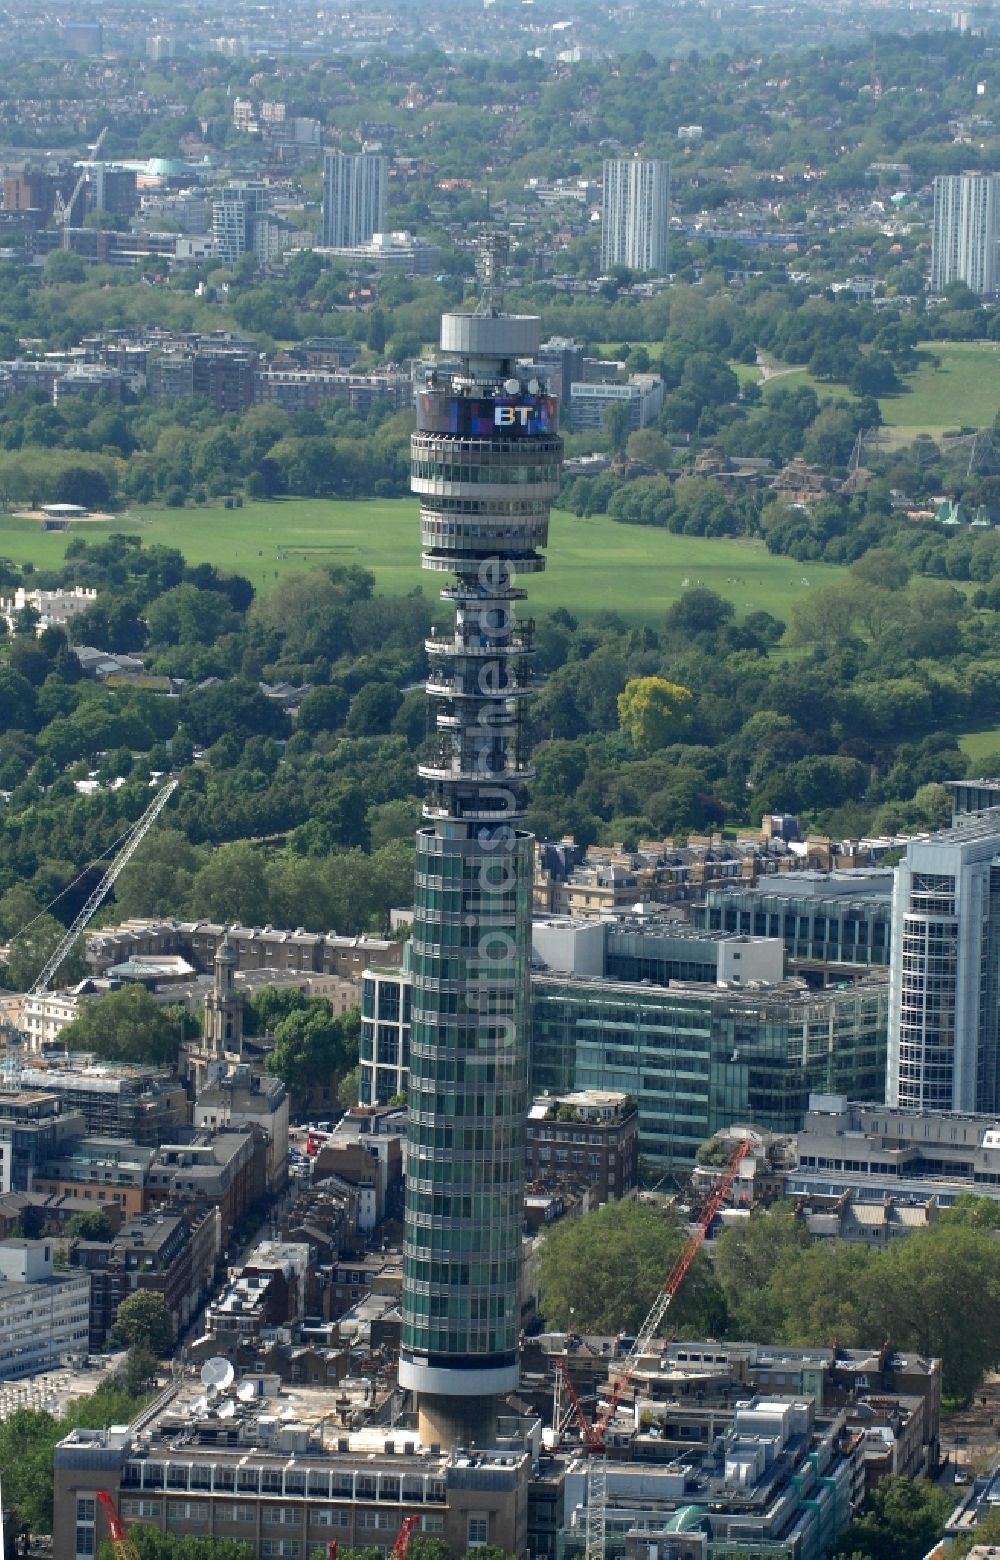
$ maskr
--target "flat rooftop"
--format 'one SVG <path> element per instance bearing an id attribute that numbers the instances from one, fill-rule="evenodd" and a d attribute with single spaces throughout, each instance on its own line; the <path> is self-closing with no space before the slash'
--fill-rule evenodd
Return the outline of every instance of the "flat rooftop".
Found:
<path id="1" fill-rule="evenodd" d="M 284 1467 L 292 1454 L 301 1463 L 344 1463 L 353 1468 L 363 1458 L 367 1470 L 405 1474 L 409 1465 L 414 1473 L 442 1477 L 446 1469 L 515 1470 L 529 1453 L 521 1447 L 448 1451 L 421 1444 L 417 1429 L 359 1422 L 372 1411 L 370 1378 L 347 1378 L 334 1387 L 283 1386 L 276 1374 L 238 1378 L 225 1392 L 213 1395 L 193 1372 L 142 1426 L 142 1440 L 131 1431 L 118 1440 L 119 1427 L 111 1427 L 114 1443 L 127 1448 L 131 1459 L 168 1457 L 177 1451 L 179 1461 L 190 1462 L 198 1447 L 213 1461 L 246 1464 L 249 1453 L 255 1463 L 273 1460 Z M 71 1454 L 73 1447 L 100 1446 L 102 1432 L 73 1430 L 59 1446 Z"/>

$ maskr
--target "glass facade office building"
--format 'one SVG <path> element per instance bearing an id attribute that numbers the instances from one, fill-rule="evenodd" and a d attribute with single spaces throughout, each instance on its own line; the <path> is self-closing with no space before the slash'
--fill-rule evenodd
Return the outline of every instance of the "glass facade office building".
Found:
<path id="1" fill-rule="evenodd" d="M 997 1053 L 1000 1046 L 1000 808 L 956 818 L 953 828 L 910 841 L 896 872 L 893 907 L 887 1098 L 889 1105 L 921 1110 L 996 1111 L 1000 1106 Z"/>
<path id="2" fill-rule="evenodd" d="M 429 789 L 417 838 L 412 959 L 413 984 L 408 1089 L 409 1119 L 400 1385 L 416 1393 L 421 1439 L 444 1444 L 488 1444 L 495 1431 L 497 1395 L 515 1388 L 518 1379 L 519 1277 L 528 1075 L 529 971 L 533 841 L 523 826 L 530 769 L 524 723 L 532 667 L 531 624 L 516 621 L 517 575 L 543 569 L 549 507 L 558 493 L 562 450 L 555 404 L 532 362 L 540 341 L 539 319 L 491 312 L 443 316 L 440 361 L 417 385 L 411 487 L 420 500 L 424 568 L 455 576 L 441 593 L 454 621 L 430 636 L 428 690 L 435 709 L 435 752 L 419 770 Z"/>
<path id="3" fill-rule="evenodd" d="M 782 939 L 789 959 L 835 965 L 888 966 L 891 946 L 891 873 L 878 874 L 869 892 L 857 892 L 863 885 L 859 875 L 852 894 L 823 892 L 830 879 L 806 889 L 806 874 L 793 874 L 787 884 L 764 883 L 755 887 L 707 889 L 703 903 L 691 907 L 691 920 L 694 927 Z"/>
<path id="4" fill-rule="evenodd" d="M 361 997 L 361 1033 L 359 1043 L 359 1104 L 364 1105 L 383 1104 L 407 1091 L 408 1084 L 412 1003 L 412 982 L 409 976 L 409 949 L 407 949 L 402 970 L 371 968 L 363 972 Z"/>
<path id="5" fill-rule="evenodd" d="M 886 977 L 874 975 L 852 987 L 815 992 L 793 982 L 746 990 L 677 985 L 661 988 L 535 975 L 532 985 L 532 1092 L 586 1088 L 615 1089 L 635 1095 L 639 1104 L 641 1153 L 665 1169 L 689 1169 L 699 1145 L 720 1128 L 744 1123 L 780 1132 L 796 1132 L 804 1118 L 810 1093 L 882 1094 L 886 1052 L 888 989 Z"/>

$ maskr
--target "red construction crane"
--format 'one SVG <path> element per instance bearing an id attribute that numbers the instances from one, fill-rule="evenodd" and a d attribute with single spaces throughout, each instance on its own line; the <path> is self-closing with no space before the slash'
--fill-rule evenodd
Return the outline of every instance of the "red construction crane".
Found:
<path id="1" fill-rule="evenodd" d="M 338 1540 L 335 1538 L 328 1541 L 328 1560 L 338 1560 Z"/>
<path id="2" fill-rule="evenodd" d="M 419 1522 L 419 1515 L 409 1515 L 404 1518 L 390 1554 L 390 1560 L 405 1560 L 411 1537 Z"/>
<path id="3" fill-rule="evenodd" d="M 96 1497 L 106 1514 L 111 1540 L 117 1560 L 139 1560 L 138 1550 L 128 1534 L 128 1530 L 119 1515 L 110 1492 L 105 1489 L 96 1491 Z"/>
<path id="4" fill-rule="evenodd" d="M 614 1378 L 609 1399 L 599 1409 L 592 1422 L 588 1417 L 571 1382 L 565 1361 L 561 1358 L 557 1363 L 578 1422 L 584 1451 L 594 1456 L 593 1473 L 589 1481 L 587 1509 L 587 1560 L 604 1560 L 605 1544 L 606 1470 L 604 1459 L 607 1450 L 605 1438 L 622 1396 L 631 1383 L 638 1365 L 659 1332 L 668 1309 L 736 1178 L 743 1160 L 759 1143 L 759 1139 L 749 1136 L 740 1141 L 708 1196 L 695 1224 L 657 1296 L 634 1341 L 627 1357 L 618 1371 L 612 1370 Z"/>

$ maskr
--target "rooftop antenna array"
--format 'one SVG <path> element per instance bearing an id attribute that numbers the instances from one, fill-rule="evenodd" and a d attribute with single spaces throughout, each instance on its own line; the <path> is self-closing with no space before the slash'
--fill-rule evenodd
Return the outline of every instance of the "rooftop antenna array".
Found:
<path id="1" fill-rule="evenodd" d="M 200 1374 L 201 1383 L 207 1392 L 220 1394 L 226 1391 L 232 1384 L 235 1377 L 234 1367 L 229 1360 L 221 1356 L 215 1356 L 208 1359 L 202 1367 Z"/>
<path id="2" fill-rule="evenodd" d="M 510 251 L 510 239 L 508 234 L 498 231 L 493 231 L 482 235 L 476 259 L 476 270 L 480 285 L 480 298 L 476 314 L 495 317 L 503 312 L 505 283 Z"/>

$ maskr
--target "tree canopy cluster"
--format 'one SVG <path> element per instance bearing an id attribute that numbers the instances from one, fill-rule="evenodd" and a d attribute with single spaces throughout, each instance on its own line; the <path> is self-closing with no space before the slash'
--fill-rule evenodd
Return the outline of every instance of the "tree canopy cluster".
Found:
<path id="1" fill-rule="evenodd" d="M 0 812 L 0 934 L 10 945 L 5 984 L 27 988 L 96 877 L 89 875 L 58 900 L 89 860 L 95 863 L 148 806 L 151 776 L 171 769 L 183 784 L 121 878 L 105 915 L 174 915 L 353 932 L 386 925 L 390 907 L 409 902 L 420 789 L 414 762 L 427 740 L 423 644 L 432 608 L 424 595 L 379 596 L 367 571 L 335 565 L 286 576 L 262 596 L 240 577 L 186 564 L 176 551 L 117 535 L 99 542 L 71 541 L 67 580 L 95 587 L 97 600 L 70 625 L 77 642 L 142 647 L 150 672 L 184 678 L 179 696 L 85 679 L 61 628 L 0 641 L 0 788 L 10 793 Z M 941 579 L 928 578 L 886 544 L 868 549 L 839 584 L 804 590 L 782 620 L 761 609 L 743 611 L 703 585 L 689 585 L 656 625 L 636 626 L 610 612 L 579 619 L 562 607 L 541 618 L 534 634 L 542 685 L 529 711 L 535 763 L 531 820 L 536 835 L 624 843 L 752 822 L 768 811 L 795 810 L 811 825 L 842 835 L 926 828 L 948 820 L 946 781 L 967 773 L 958 733 L 1000 719 L 1000 631 L 995 607 Z M 311 685 L 295 721 L 260 689 L 261 681 Z M 145 1054 L 152 1060 L 177 1048 L 160 1012 L 143 1023 Z M 118 1052 L 113 1003 L 103 1038 L 94 1017 L 82 1017 L 88 1043 Z M 95 794 L 78 794 L 74 782 L 93 773 L 103 784 Z M 77 951 L 62 968 L 66 982 L 85 972 Z M 121 1012 L 142 996 L 120 997 Z"/>
<path id="2" fill-rule="evenodd" d="M 879 1347 L 888 1337 L 897 1348 L 943 1359 L 944 1392 L 967 1401 L 986 1372 L 1000 1364 L 1000 1326 L 995 1310 L 1000 1293 L 1000 1249 L 994 1237 L 1000 1214 L 992 1200 L 967 1197 L 928 1227 L 876 1249 L 836 1239 L 813 1239 L 789 1206 L 756 1213 L 719 1234 L 713 1263 L 699 1253 L 670 1311 L 670 1328 L 688 1337 L 711 1336 L 808 1346 Z M 556 1226 L 545 1237 L 539 1263 L 543 1313 L 548 1324 L 580 1331 L 635 1332 L 647 1313 L 686 1235 L 673 1216 L 645 1205 L 618 1203 Z M 977 1326 L 968 1326 L 968 1298 L 974 1297 Z"/>
<path id="3" fill-rule="evenodd" d="M 310 997 L 301 991 L 285 988 L 263 987 L 250 998 L 245 1007 L 245 1027 L 248 1033 L 273 1036 L 273 1046 L 266 1060 L 267 1070 L 280 1078 L 295 1100 L 302 1103 L 315 1085 L 325 1085 L 333 1094 L 357 1063 L 360 1028 L 359 1010 L 355 1008 L 336 1016 L 329 1001 L 323 997 Z"/>
<path id="4" fill-rule="evenodd" d="M 190 1031 L 191 1019 L 184 1011 L 175 1013 L 157 1003 L 143 985 L 127 984 L 118 989 L 85 1002 L 78 1016 L 62 1032 L 67 1048 L 74 1051 L 91 1052 L 99 1059 L 116 1062 L 135 1062 L 166 1066 L 176 1064 L 181 1042 Z"/>
<path id="5" fill-rule="evenodd" d="M 112 1376 L 94 1394 L 72 1401 L 61 1415 L 55 1416 L 43 1410 L 19 1409 L 0 1423 L 0 1481 L 3 1485 L 5 1506 L 16 1506 L 19 1522 L 33 1533 L 51 1533 L 53 1509 L 53 1455 L 56 1444 L 75 1427 L 103 1428 L 110 1424 L 129 1423 L 146 1400 L 145 1392 L 133 1393 L 128 1390 L 127 1369 L 121 1379 Z"/>

